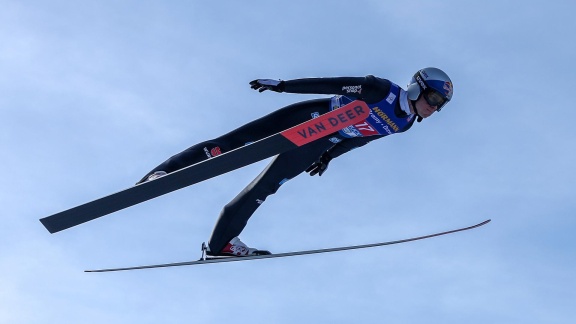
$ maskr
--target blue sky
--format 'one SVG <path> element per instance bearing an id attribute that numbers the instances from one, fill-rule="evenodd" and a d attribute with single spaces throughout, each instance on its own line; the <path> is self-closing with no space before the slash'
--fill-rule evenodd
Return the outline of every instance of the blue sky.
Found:
<path id="1" fill-rule="evenodd" d="M 575 199 L 574 107 L 575 5 L 570 1 L 491 2 L 455 1 L 355 1 L 217 2 L 161 1 L 1 1 L 0 6 L 0 151 L 2 163 L 0 237 L 0 323 L 181 323 L 187 321 L 210 323 L 292 323 L 296 322 L 365 323 L 568 323 L 576 316 Z M 208 238 L 221 207 L 236 195 L 269 161 L 265 161 L 54 235 L 48 233 L 37 219 L 131 186 L 155 164 L 199 141 L 212 138 L 287 104 L 322 96 L 252 92 L 247 83 L 254 79 L 376 75 L 405 86 L 415 70 L 432 65 L 447 71 L 454 83 L 454 100 L 442 111 L 403 134 L 380 140 L 335 160 L 321 178 L 304 175 L 287 183 L 257 211 L 241 238 L 250 245 L 278 252 L 395 240 L 471 225 L 491 217 L 493 223 L 473 231 L 408 244 L 350 252 L 227 264 L 103 274 L 82 273 L 86 269 L 184 261 L 199 258 L 200 244 Z"/>

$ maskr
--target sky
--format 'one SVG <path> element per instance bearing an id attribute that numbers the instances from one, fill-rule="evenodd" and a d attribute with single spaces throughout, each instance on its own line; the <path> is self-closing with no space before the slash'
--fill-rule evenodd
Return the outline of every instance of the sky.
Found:
<path id="1" fill-rule="evenodd" d="M 0 154 L 2 166 L 0 188 L 0 323 L 296 323 L 570 323 L 576 316 L 576 246 L 575 151 L 574 108 L 576 5 L 573 1 L 335 1 L 69 1 L 0 0 Z M 391 241 L 472 225 L 491 218 L 493 222 L 478 229 L 422 241 L 363 250 L 245 262 L 112 273 L 87 273 L 83 270 L 186 261 L 199 259 L 201 243 L 208 239 L 221 208 L 267 165 L 266 160 L 56 234 L 49 234 L 38 219 L 129 187 L 160 162 L 200 141 L 213 138 L 286 105 L 323 96 L 251 91 L 248 82 L 258 78 L 283 79 L 375 75 L 405 86 L 417 69 L 436 66 L 449 74 L 454 84 L 454 99 L 441 111 L 402 134 L 387 137 L 333 160 L 322 178 L 302 175 L 285 184 L 259 208 L 240 238 L 251 246 L 281 252 Z"/>

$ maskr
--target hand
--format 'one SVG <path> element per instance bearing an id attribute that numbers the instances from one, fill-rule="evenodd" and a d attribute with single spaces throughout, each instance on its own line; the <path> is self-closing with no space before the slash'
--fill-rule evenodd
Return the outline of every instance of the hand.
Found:
<path id="1" fill-rule="evenodd" d="M 284 86 L 284 81 L 280 80 L 262 79 L 256 79 L 258 80 L 251 81 L 250 84 L 252 89 L 257 90 L 261 92 L 268 90 L 269 90 L 277 92 L 283 92 Z"/>
<path id="2" fill-rule="evenodd" d="M 326 152 L 319 157 L 320 158 L 309 167 L 305 170 L 311 175 L 309 176 L 313 176 L 317 174 L 320 176 L 325 172 L 328 167 L 329 163 L 332 159 L 332 157 Z"/>

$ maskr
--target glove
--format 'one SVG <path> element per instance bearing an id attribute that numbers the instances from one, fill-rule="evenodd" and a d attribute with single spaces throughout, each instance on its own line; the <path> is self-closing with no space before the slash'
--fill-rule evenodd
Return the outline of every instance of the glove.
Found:
<path id="1" fill-rule="evenodd" d="M 260 92 L 262 92 L 266 90 L 269 90 L 277 92 L 283 92 L 284 88 L 284 81 L 280 80 L 262 79 L 256 79 L 258 80 L 251 81 L 250 84 L 252 89 L 257 90 Z"/>
<path id="2" fill-rule="evenodd" d="M 319 158 L 316 162 L 315 162 L 309 167 L 305 170 L 311 175 L 309 176 L 313 176 L 317 174 L 320 176 L 325 172 L 328 167 L 329 162 L 333 159 L 332 158 L 328 153 L 329 152 L 324 152 Z"/>

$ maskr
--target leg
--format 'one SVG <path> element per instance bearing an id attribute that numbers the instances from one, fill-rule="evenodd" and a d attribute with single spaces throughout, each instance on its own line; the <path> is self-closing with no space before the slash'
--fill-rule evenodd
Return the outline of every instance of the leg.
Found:
<path id="1" fill-rule="evenodd" d="M 220 154 L 242 146 L 249 142 L 253 142 L 274 134 L 311 119 L 314 113 L 322 114 L 328 112 L 330 99 L 316 99 L 290 105 L 275 111 L 263 117 L 251 122 L 215 139 L 199 143 L 170 158 L 152 170 L 141 179 L 138 183 L 146 181 L 151 174 L 157 171 L 164 171 L 169 173 L 194 164 Z"/>
<path id="2" fill-rule="evenodd" d="M 246 225 L 249 219 L 256 210 L 265 200 L 270 195 L 275 193 L 284 182 L 295 177 L 301 173 L 314 162 L 315 162 L 320 155 L 334 144 L 326 139 L 321 139 L 297 149 L 278 155 L 257 178 L 252 181 L 242 192 L 224 207 L 216 224 L 209 242 L 210 250 L 216 254 L 223 249 L 230 240 L 240 234 Z"/>

